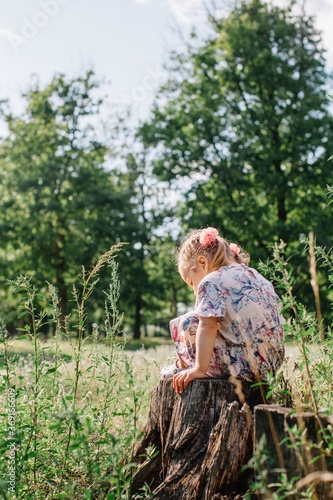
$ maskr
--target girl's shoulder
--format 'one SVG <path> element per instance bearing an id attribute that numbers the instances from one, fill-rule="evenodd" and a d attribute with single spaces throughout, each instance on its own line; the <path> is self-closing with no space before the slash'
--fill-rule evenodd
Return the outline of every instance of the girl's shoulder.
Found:
<path id="1" fill-rule="evenodd" d="M 244 264 L 233 264 L 226 266 L 224 266 L 213 272 L 217 273 L 217 276 L 236 275 L 240 275 L 247 271 L 253 271 L 254 273 L 258 273 L 254 269 L 250 268 Z"/>
<path id="2" fill-rule="evenodd" d="M 232 282 L 242 283 L 243 282 L 260 282 L 262 286 L 270 287 L 274 286 L 270 282 L 255 269 L 244 264 L 232 264 L 234 265 L 224 266 L 206 276 L 206 279 L 215 283 L 222 283 L 225 285 Z"/>
<path id="3" fill-rule="evenodd" d="M 229 281 L 233 281 L 238 279 L 243 274 L 245 270 L 250 268 L 242 264 L 232 264 L 234 265 L 224 266 L 214 271 L 205 276 L 205 278 L 201 281 L 213 283 L 217 285 L 220 284 L 225 284 Z"/>

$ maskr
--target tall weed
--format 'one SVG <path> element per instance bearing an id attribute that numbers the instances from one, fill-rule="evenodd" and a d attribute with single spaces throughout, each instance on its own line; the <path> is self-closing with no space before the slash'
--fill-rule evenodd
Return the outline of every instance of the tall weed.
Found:
<path id="1" fill-rule="evenodd" d="M 0 340 L 3 350 L 0 368 L 0 495 L 5 499 L 118 499 L 129 499 L 130 480 L 135 466 L 132 462 L 133 449 L 139 433 L 138 422 L 142 404 L 147 404 L 149 389 L 149 367 L 142 364 L 141 372 L 134 372 L 132 360 L 125 351 L 126 337 L 120 342 L 116 340 L 122 335 L 122 317 L 117 306 L 120 290 L 117 265 L 115 257 L 121 245 L 116 245 L 98 259 L 92 271 L 87 272 L 83 269 L 80 284 L 73 287 L 73 310 L 63 323 L 60 318 L 59 302 L 56 291 L 51 284 L 48 288 L 48 297 L 39 296 L 30 278 L 20 276 L 12 285 L 21 297 L 21 303 L 18 321 L 23 322 L 17 341 L 26 340 L 32 347 L 32 353 L 12 354 L 11 345 L 16 342 L 9 337 L 4 324 L 0 328 Z M 97 283 L 100 270 L 106 266 L 110 271 L 110 287 L 105 293 L 105 306 L 104 323 L 88 328 L 86 305 Z M 53 329 L 52 343 L 46 346 L 42 339 L 45 325 Z M 44 299 L 46 306 L 41 312 L 35 304 Z M 69 345 L 69 353 L 63 351 L 63 344 Z"/>
<path id="2" fill-rule="evenodd" d="M 266 274 L 279 290 L 283 306 L 282 310 L 287 319 L 285 326 L 287 353 L 286 361 L 277 376 L 269 380 L 267 397 L 270 403 L 290 407 L 292 411 L 302 416 L 302 412 L 311 412 L 314 416 L 318 432 L 315 440 L 309 438 L 305 417 L 300 416 L 297 420 L 297 425 L 285 428 L 285 438 L 279 443 L 290 449 L 297 458 L 303 472 L 302 476 L 291 470 L 286 470 L 282 463 L 279 469 L 272 470 L 272 458 L 263 439 L 257 446 L 256 452 L 251 462 L 256 474 L 256 479 L 250 490 L 266 499 L 284 499 L 288 498 L 319 499 L 333 498 L 333 490 L 330 486 L 333 482 L 333 474 L 327 471 L 333 466 L 333 434 L 332 430 L 333 398 L 333 336 L 331 327 L 326 327 L 324 339 L 322 334 L 323 330 L 319 324 L 314 313 L 309 312 L 295 296 L 294 289 L 297 282 L 292 266 L 286 257 L 286 244 L 281 242 L 274 247 L 272 260 L 261 266 L 261 271 Z M 315 251 L 322 264 L 326 265 L 330 281 L 333 282 L 333 269 L 331 256 L 323 249 L 317 247 Z M 272 471 L 276 478 L 272 483 Z"/>

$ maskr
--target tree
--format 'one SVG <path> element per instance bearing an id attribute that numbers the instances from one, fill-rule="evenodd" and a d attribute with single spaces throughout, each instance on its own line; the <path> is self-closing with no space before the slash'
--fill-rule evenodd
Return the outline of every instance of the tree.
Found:
<path id="1" fill-rule="evenodd" d="M 150 323 L 156 326 L 158 330 L 169 331 L 169 323 L 170 319 L 174 318 L 187 311 L 188 304 L 193 303 L 193 292 L 182 280 L 178 272 L 176 261 L 174 257 L 176 246 L 176 242 L 174 237 L 166 232 L 159 237 L 153 236 L 150 243 L 150 258 L 146 265 L 147 270 L 151 286 L 152 293 L 146 295 L 146 301 L 149 302 Z"/>
<path id="2" fill-rule="evenodd" d="M 312 228 L 320 245 L 331 246 L 333 240 L 326 230 L 332 215 L 332 208 L 327 206 L 326 185 L 332 183 L 332 170 L 326 161 L 332 152 L 326 150 L 333 127 L 333 120 L 329 110 L 327 87 L 333 80 L 326 70 L 321 39 L 312 19 L 303 12 L 299 15 L 293 13 L 294 2 L 284 9 L 258 0 L 242 1 L 227 15 L 220 18 L 213 12 L 209 20 L 213 32 L 202 41 L 195 33 L 192 38 L 196 43 L 188 44 L 187 51 L 172 55 L 170 77 L 157 95 L 151 119 L 142 126 L 140 132 L 146 146 L 154 151 L 154 171 L 160 178 L 179 183 L 182 178 L 186 202 L 180 214 L 184 230 L 209 224 L 221 228 L 230 241 L 239 241 L 251 254 L 254 261 L 267 258 L 271 244 L 281 238 L 287 242 L 291 253 L 299 251 L 299 239 Z M 306 293 L 311 294 L 309 286 Z"/>
<path id="3" fill-rule="evenodd" d="M 63 75 L 56 75 L 44 89 L 37 83 L 24 95 L 26 106 L 21 116 L 15 116 L 3 106 L 3 115 L 8 127 L 8 133 L 0 146 L 1 181 L 0 188 L 1 211 L 0 226 L 2 238 L 0 243 L 2 267 L 3 271 L 1 280 L 25 273 L 32 275 L 38 288 L 44 288 L 46 280 L 55 285 L 59 293 L 62 318 L 66 315 L 71 285 L 83 266 L 90 268 L 94 257 L 119 241 L 134 242 L 139 229 L 130 202 L 132 194 L 126 179 L 112 164 L 111 152 L 105 141 L 98 139 L 101 100 L 98 96 L 98 85 L 91 71 L 81 77 L 67 80 Z"/>
<path id="4" fill-rule="evenodd" d="M 123 158 L 126 169 L 128 181 L 132 188 L 132 201 L 134 217 L 134 223 L 140 235 L 135 244 L 128 248 L 119 259 L 122 264 L 124 258 L 129 261 L 130 265 L 121 265 L 121 280 L 129 286 L 124 286 L 120 303 L 124 311 L 130 306 L 134 309 L 134 322 L 132 327 L 134 338 L 139 338 L 144 330 L 147 334 L 147 326 L 152 325 L 168 332 L 168 317 L 170 320 L 170 298 L 171 284 L 174 280 L 162 273 L 170 270 L 171 259 L 170 248 L 166 248 L 167 241 L 164 236 L 158 237 L 156 233 L 166 220 L 169 214 L 168 203 L 168 194 L 165 186 L 154 177 L 149 167 L 149 162 L 140 144 L 133 144 L 133 135 L 126 129 L 126 137 L 131 139 L 122 144 L 118 156 Z M 168 252 L 168 269 L 165 269 L 163 257 Z M 168 280 L 168 287 L 164 286 Z"/>

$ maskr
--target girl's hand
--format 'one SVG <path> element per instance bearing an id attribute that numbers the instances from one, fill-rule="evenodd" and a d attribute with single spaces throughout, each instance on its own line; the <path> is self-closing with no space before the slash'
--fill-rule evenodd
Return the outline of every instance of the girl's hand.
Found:
<path id="1" fill-rule="evenodd" d="M 176 393 L 181 394 L 187 387 L 190 382 L 195 379 L 205 378 L 205 374 L 203 373 L 198 369 L 194 367 L 194 368 L 189 369 L 181 372 L 173 376 L 173 389 L 174 387 Z"/>
<path id="2" fill-rule="evenodd" d="M 200 317 L 196 338 L 196 356 L 195 367 L 178 373 L 173 378 L 173 387 L 177 393 L 181 394 L 187 387 L 189 383 L 194 379 L 206 378 L 204 377 L 209 367 L 210 360 L 213 353 L 217 331 L 217 317 Z"/>

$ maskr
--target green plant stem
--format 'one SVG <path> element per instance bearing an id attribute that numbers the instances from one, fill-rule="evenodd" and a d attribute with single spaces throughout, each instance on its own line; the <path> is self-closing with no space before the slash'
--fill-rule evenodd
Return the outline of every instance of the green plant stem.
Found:
<path id="1" fill-rule="evenodd" d="M 31 319 L 32 333 L 34 344 L 34 364 L 35 368 L 34 372 L 35 378 L 34 382 L 35 382 L 33 394 L 34 394 L 33 413 L 33 439 L 34 461 L 34 481 L 37 488 L 37 446 L 38 424 L 38 409 L 39 375 L 40 360 L 38 338 L 36 325 L 36 321 L 34 309 L 33 299 L 31 299 L 29 311 Z"/>
<path id="2" fill-rule="evenodd" d="M 81 376 L 81 370 L 80 370 L 83 339 L 85 328 L 85 306 L 86 302 L 92 293 L 94 288 L 98 281 L 98 277 L 94 282 L 92 279 L 97 276 L 102 267 L 113 259 L 116 252 L 122 247 L 123 243 L 119 243 L 111 247 L 109 251 L 99 257 L 91 272 L 87 276 L 84 267 L 82 270 L 82 286 L 81 299 L 77 293 L 74 294 L 76 298 L 78 317 L 78 342 L 75 363 L 75 374 L 73 394 L 73 416 L 75 417 L 77 398 L 79 380 Z M 71 440 L 73 429 L 73 422 L 71 422 L 69 428 L 67 442 L 65 448 L 63 467 L 65 468 L 67 461 L 67 456 Z"/>
<path id="3" fill-rule="evenodd" d="M 8 340 L 9 336 L 8 333 L 4 327 L 2 327 L 3 333 L 4 353 L 5 365 L 6 375 L 6 379 L 7 391 L 10 387 L 10 368 L 9 351 L 9 347 Z"/>

